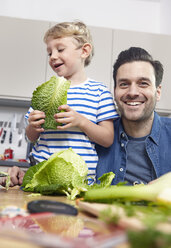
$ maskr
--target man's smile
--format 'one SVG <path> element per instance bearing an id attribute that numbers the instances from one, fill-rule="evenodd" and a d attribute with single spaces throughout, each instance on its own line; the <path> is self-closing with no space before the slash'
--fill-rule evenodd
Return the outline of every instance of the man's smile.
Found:
<path id="1" fill-rule="evenodd" d="M 131 106 L 135 106 L 143 104 L 145 102 L 131 102 L 133 101 L 129 102 L 131 101 L 128 101 L 124 102 L 124 103 Z"/>

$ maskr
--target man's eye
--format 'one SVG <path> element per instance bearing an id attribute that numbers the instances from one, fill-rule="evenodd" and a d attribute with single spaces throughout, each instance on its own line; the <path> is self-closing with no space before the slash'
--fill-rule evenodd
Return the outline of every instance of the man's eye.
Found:
<path id="1" fill-rule="evenodd" d="M 144 86 L 148 86 L 148 82 L 143 81 L 139 83 L 141 84 L 139 85 L 146 87 Z"/>
<path id="2" fill-rule="evenodd" d="M 127 87 L 129 85 L 127 83 L 123 82 L 124 83 L 120 83 L 119 86 L 122 88 Z"/>

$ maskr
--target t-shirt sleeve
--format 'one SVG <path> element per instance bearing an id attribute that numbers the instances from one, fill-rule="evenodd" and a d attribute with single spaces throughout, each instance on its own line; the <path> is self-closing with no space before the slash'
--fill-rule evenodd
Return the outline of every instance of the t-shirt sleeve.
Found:
<path id="1" fill-rule="evenodd" d="M 29 114 L 34 110 L 32 109 L 34 108 L 30 107 L 25 115 L 25 119 L 28 120 L 29 116 Z"/>
<path id="2" fill-rule="evenodd" d="M 117 118 L 119 116 L 117 112 L 113 97 L 111 93 L 107 88 L 108 87 L 104 87 L 102 91 L 101 91 L 99 104 L 98 108 L 97 117 L 97 122 L 100 122 L 106 120 Z"/>

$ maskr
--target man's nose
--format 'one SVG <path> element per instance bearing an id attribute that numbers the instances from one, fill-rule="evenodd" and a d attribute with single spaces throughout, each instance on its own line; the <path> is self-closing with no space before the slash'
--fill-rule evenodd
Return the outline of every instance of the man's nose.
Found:
<path id="1" fill-rule="evenodd" d="M 138 85 L 132 84 L 131 84 L 128 89 L 128 95 L 132 97 L 139 95 L 139 90 L 137 86 Z"/>

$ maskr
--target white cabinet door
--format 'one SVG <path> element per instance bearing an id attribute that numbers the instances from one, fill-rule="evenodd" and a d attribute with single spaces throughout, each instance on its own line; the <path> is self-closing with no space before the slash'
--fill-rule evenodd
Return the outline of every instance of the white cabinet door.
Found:
<path id="1" fill-rule="evenodd" d="M 111 66 L 112 42 L 112 29 L 95 27 L 89 27 L 90 31 L 92 35 L 95 53 L 90 64 L 86 67 L 87 76 L 92 79 L 97 80 L 106 84 L 109 90 L 110 90 L 112 77 L 111 76 L 111 70 L 112 70 Z M 46 80 L 49 80 L 50 77 L 55 74 L 48 64 L 47 71 L 47 76 Z M 55 25 L 55 23 L 51 23 L 51 26 Z"/>
<path id="2" fill-rule="evenodd" d="M 92 35 L 94 46 L 94 56 L 89 66 L 86 68 L 88 77 L 104 82 L 107 86 L 109 90 L 111 90 L 112 76 L 111 60 L 112 48 L 112 29 L 97 27 L 89 27 Z"/>
<path id="3" fill-rule="evenodd" d="M 170 96 L 171 92 L 171 82 L 170 84 L 171 76 L 171 36 L 155 34 L 146 33 L 130 31 L 118 30 L 114 30 L 113 41 L 113 64 L 116 59 L 119 53 L 123 50 L 127 49 L 132 46 L 136 46 L 141 47 L 145 49 L 152 55 L 155 60 L 158 60 L 163 64 L 164 68 L 164 77 L 162 83 L 162 94 L 160 102 L 158 102 L 156 109 L 160 112 L 162 112 L 171 113 L 171 100 Z"/>
<path id="4" fill-rule="evenodd" d="M 45 77 L 47 58 L 46 48 L 43 41 L 43 37 L 45 32 L 49 26 L 48 22 L 26 20 L 4 17 L 0 17 L 0 30 L 1 35 L 0 42 L 0 98 L 15 99 L 24 99 L 29 100 L 32 95 L 32 91 L 41 83 L 45 81 Z"/>

